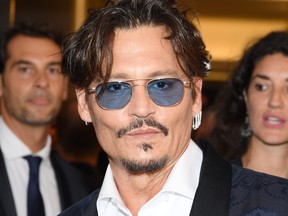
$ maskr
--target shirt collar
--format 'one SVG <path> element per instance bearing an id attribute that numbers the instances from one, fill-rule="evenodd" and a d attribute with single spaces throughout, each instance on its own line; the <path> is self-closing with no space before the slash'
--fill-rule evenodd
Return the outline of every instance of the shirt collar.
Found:
<path id="1" fill-rule="evenodd" d="M 200 173 L 203 157 L 202 150 L 197 146 L 198 145 L 191 140 L 186 150 L 174 166 L 162 190 L 163 191 L 174 192 L 187 197 L 193 200 L 199 183 Z"/>
<path id="2" fill-rule="evenodd" d="M 2 117 L 0 117 L 0 146 L 6 158 L 11 160 L 22 157 L 27 155 L 31 155 L 32 154 L 31 150 L 27 147 L 28 146 L 16 136 L 6 124 Z M 44 159 L 48 158 L 51 148 L 51 144 L 52 140 L 50 135 L 49 134 L 46 141 L 46 145 L 38 152 L 35 155 L 42 157 Z"/>
<path id="3" fill-rule="evenodd" d="M 202 150 L 197 146 L 198 145 L 191 140 L 187 148 L 183 154 L 179 159 L 172 170 L 165 184 L 160 193 L 165 191 L 177 193 L 181 195 L 185 196 L 193 200 L 199 183 L 200 172 L 203 158 Z M 123 205 L 124 205 L 120 195 L 118 191 L 114 181 L 113 176 L 110 165 L 108 165 L 104 180 L 101 189 L 98 200 L 108 199 L 113 198 Z"/>

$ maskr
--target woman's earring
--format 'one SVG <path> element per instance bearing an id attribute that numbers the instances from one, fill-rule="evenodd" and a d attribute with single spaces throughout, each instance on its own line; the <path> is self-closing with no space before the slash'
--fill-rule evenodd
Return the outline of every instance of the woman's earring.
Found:
<path id="1" fill-rule="evenodd" d="M 247 116 L 246 114 L 245 121 L 242 126 L 241 132 L 241 136 L 246 138 L 250 136 L 252 132 L 249 122 L 248 114 Z"/>
<path id="2" fill-rule="evenodd" d="M 201 124 L 202 112 L 201 110 L 200 112 L 196 114 L 193 118 L 192 126 L 193 130 L 194 130 L 198 129 Z"/>
<path id="3" fill-rule="evenodd" d="M 88 122 L 86 120 L 85 123 L 86 127 L 88 124 Z"/>

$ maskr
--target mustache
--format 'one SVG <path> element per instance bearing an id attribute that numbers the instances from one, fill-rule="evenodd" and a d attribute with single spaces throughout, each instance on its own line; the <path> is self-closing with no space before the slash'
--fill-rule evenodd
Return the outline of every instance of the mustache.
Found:
<path id="1" fill-rule="evenodd" d="M 117 138 L 121 138 L 122 137 L 126 134 L 134 129 L 140 128 L 144 125 L 148 125 L 147 126 L 159 129 L 165 136 L 167 136 L 169 131 L 168 128 L 156 121 L 155 119 L 151 118 L 141 119 L 139 118 L 132 121 L 129 126 L 122 128 L 117 131 Z"/>

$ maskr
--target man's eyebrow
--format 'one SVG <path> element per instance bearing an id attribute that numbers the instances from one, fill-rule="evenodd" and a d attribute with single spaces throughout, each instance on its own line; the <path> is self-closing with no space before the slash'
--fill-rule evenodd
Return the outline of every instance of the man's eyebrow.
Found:
<path id="1" fill-rule="evenodd" d="M 19 61 L 15 61 L 11 66 L 12 67 L 22 64 L 28 65 L 32 65 L 34 64 L 30 61 L 24 60 L 17 60 Z"/>
<path id="2" fill-rule="evenodd" d="M 159 70 L 155 71 L 149 74 L 149 76 L 145 78 L 161 77 L 169 77 L 173 76 L 178 75 L 176 71 L 174 70 Z M 115 75 L 112 74 L 110 78 L 111 79 L 117 80 L 118 79 L 131 79 L 131 77 L 127 74 L 123 72 L 124 73 L 119 73 Z"/>
<path id="3" fill-rule="evenodd" d="M 23 64 L 24 65 L 34 65 L 34 63 L 30 61 L 24 60 L 17 60 L 19 61 L 15 61 L 11 66 L 11 67 L 15 67 L 15 66 Z M 50 61 L 52 62 L 48 62 L 47 65 L 48 66 L 56 66 L 54 65 L 58 66 L 61 66 L 61 61 Z"/>
<path id="4" fill-rule="evenodd" d="M 170 69 L 168 70 L 162 70 L 156 71 L 150 74 L 151 77 L 164 76 L 171 76 L 178 75 L 178 73 L 174 70 L 170 70 Z"/>
<path id="5" fill-rule="evenodd" d="M 48 62 L 47 66 L 48 65 L 51 66 L 56 65 L 60 65 L 61 67 L 61 61 L 51 61 L 53 62 Z"/>

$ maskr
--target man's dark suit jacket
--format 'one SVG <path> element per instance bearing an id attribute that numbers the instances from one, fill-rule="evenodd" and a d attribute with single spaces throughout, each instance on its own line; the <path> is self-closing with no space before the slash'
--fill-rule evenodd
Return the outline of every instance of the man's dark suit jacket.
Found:
<path id="1" fill-rule="evenodd" d="M 56 153 L 52 151 L 50 155 L 50 159 L 55 172 L 56 180 L 58 185 L 58 189 L 60 197 L 61 206 L 62 210 L 67 208 L 81 199 L 88 195 L 88 190 L 84 184 L 81 174 L 76 170 L 65 161 L 60 158 Z M 2 152 L 0 149 L 0 216 L 17 216 L 16 209 L 11 188 L 10 185 L 6 168 Z"/>
<path id="2" fill-rule="evenodd" d="M 253 171 L 232 165 L 222 159 L 205 143 L 198 144 L 203 152 L 203 161 L 201 170 L 199 186 L 196 192 L 195 197 L 190 214 L 190 216 L 277 216 L 288 216 L 288 180 Z M 60 214 L 60 216 L 97 216 L 96 202 L 100 191 L 99 189 L 87 197 L 72 206 Z"/>

